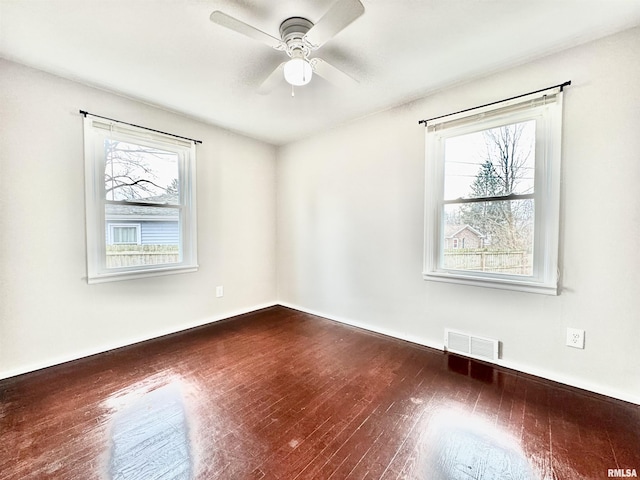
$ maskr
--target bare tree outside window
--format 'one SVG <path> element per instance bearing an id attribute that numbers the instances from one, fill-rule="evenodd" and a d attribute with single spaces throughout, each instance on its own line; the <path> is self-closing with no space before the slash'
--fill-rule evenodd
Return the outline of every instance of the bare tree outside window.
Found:
<path id="1" fill-rule="evenodd" d="M 159 264 L 172 264 L 180 261 L 179 248 L 180 240 L 179 209 L 170 207 L 179 205 L 178 157 L 175 152 L 165 151 L 157 148 L 111 139 L 105 139 L 105 166 L 104 170 L 105 192 L 105 217 L 107 268 L 115 268 Z"/>
<path id="2" fill-rule="evenodd" d="M 472 234 L 478 237 L 479 247 L 463 252 L 444 252 L 448 268 L 470 270 L 494 271 L 500 273 L 531 274 L 531 258 L 533 251 L 534 200 L 535 142 L 535 120 L 511 124 L 449 139 L 445 163 L 445 199 L 449 200 L 445 206 L 445 246 L 448 234 L 452 243 L 455 238 L 461 239 Z"/>
<path id="3" fill-rule="evenodd" d="M 154 198 L 169 194 L 178 195 L 178 163 L 175 153 L 144 146 L 110 139 L 106 139 L 105 144 L 105 192 L 107 200 L 137 200 Z"/>
<path id="4" fill-rule="evenodd" d="M 533 193 L 533 175 L 534 137 L 524 130 L 528 124 L 520 123 L 500 127 L 482 132 L 486 149 L 483 162 L 471 186 L 470 196 L 476 198 L 504 197 L 514 194 L 526 194 Z M 462 208 L 462 221 L 471 225 L 484 233 L 488 238 L 487 245 L 494 249 L 526 251 L 531 254 L 532 242 L 534 206 L 533 199 L 492 201 L 469 204 Z"/>

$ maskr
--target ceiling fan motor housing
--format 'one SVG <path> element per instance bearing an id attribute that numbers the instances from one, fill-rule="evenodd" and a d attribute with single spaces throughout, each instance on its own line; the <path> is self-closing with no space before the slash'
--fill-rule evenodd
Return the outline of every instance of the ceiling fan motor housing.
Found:
<path id="1" fill-rule="evenodd" d="M 315 25 L 309 20 L 302 17 L 290 17 L 282 22 L 280 26 L 280 32 L 282 40 L 286 46 L 286 51 L 290 58 L 296 58 L 301 57 L 307 59 L 309 54 L 313 49 L 312 45 L 305 39 L 305 34 Z"/>

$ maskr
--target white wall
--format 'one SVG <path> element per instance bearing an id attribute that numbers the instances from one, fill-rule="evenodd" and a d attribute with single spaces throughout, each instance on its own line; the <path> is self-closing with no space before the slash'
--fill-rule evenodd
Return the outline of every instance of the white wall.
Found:
<path id="1" fill-rule="evenodd" d="M 635 29 L 504 72 L 438 92 L 412 104 L 386 111 L 278 149 L 278 295 L 281 303 L 432 346 L 442 347 L 445 326 L 503 341 L 503 364 L 553 379 L 640 403 L 640 202 L 639 193 L 640 168 L 640 29 Z M 574 84 L 566 90 L 564 116 L 561 248 L 562 294 L 558 297 L 423 281 L 421 274 L 423 250 L 424 130 L 416 121 L 557 84 L 570 79 Z M 586 329 L 586 349 L 578 350 L 564 346 L 566 327 Z"/>
<path id="2" fill-rule="evenodd" d="M 276 302 L 275 228 L 275 151 L 273 147 L 166 111 L 18 65 L 0 60 L 0 378 L 204 323 Z M 86 284 L 84 210 L 83 131 L 79 109 L 204 141 L 197 149 L 197 183 L 199 272 L 94 285 Z M 225 297 L 215 299 L 215 285 L 225 286 Z"/>

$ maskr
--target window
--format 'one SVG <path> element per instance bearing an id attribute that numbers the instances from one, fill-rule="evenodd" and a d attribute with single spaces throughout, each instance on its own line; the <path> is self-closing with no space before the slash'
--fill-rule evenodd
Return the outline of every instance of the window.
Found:
<path id="1" fill-rule="evenodd" d="M 561 88 L 558 88 L 475 110 L 470 114 L 455 114 L 426 125 L 426 202 L 424 279 L 510 289 L 557 295 L 557 278 L 562 100 Z"/>
<path id="2" fill-rule="evenodd" d="M 140 224 L 132 224 L 134 225 L 126 224 L 109 224 L 109 235 L 108 244 L 141 244 Z"/>
<path id="3" fill-rule="evenodd" d="M 94 283 L 174 273 L 183 273 L 197 270 L 196 243 L 195 158 L 195 142 L 89 115 L 85 115 L 85 167 L 88 282 Z"/>

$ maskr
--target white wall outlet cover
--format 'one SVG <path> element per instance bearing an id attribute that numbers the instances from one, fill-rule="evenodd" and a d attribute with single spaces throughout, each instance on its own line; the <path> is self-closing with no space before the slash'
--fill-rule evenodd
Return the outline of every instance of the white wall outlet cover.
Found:
<path id="1" fill-rule="evenodd" d="M 585 331 L 581 329 L 567 328 L 566 345 L 572 347 L 577 348 L 584 349 Z"/>
<path id="2" fill-rule="evenodd" d="M 223 286 L 217 286 L 216 289 L 216 297 L 223 297 L 224 293 L 224 289 Z"/>

